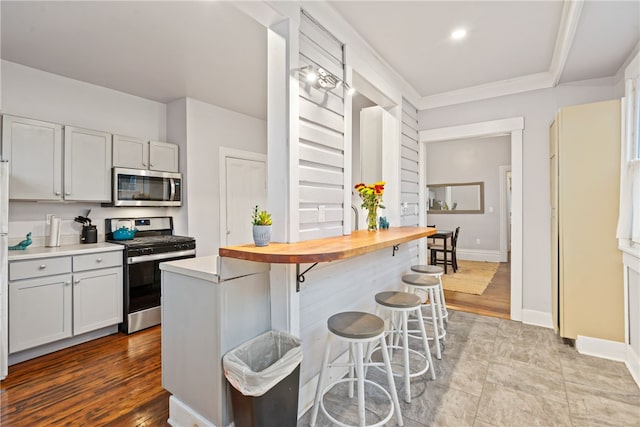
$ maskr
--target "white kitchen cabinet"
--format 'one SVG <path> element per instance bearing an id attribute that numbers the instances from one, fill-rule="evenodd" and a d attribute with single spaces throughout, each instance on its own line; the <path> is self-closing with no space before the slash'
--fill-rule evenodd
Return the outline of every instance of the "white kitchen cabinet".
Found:
<path id="1" fill-rule="evenodd" d="M 9 261 L 9 353 L 14 353 L 100 329 L 121 323 L 123 319 L 123 276 L 121 251 L 108 251 L 57 257 L 36 258 L 27 260 Z"/>
<path id="2" fill-rule="evenodd" d="M 118 135 L 114 135 L 113 148 L 113 166 L 118 167 L 153 170 L 156 171 L 179 172 L 179 149 L 178 145 L 164 142 L 151 141 L 147 141 L 137 138 Z"/>
<path id="3" fill-rule="evenodd" d="M 73 274 L 73 329 L 74 335 L 80 334 L 122 322 L 123 318 L 123 307 L 122 266 L 113 268 L 96 270 Z"/>
<path id="4" fill-rule="evenodd" d="M 3 156 L 10 162 L 10 186 L 9 197 L 13 200 L 110 202 L 111 198 L 111 167 L 112 159 L 111 134 L 68 126 L 61 125 L 42 121 L 3 115 L 2 149 Z"/>
<path id="5" fill-rule="evenodd" d="M 38 200 L 47 201 L 62 200 L 62 125 L 7 115 L 3 115 L 2 150 L 3 157 L 9 161 L 10 173 L 9 195 L 12 200 Z"/>
<path id="6" fill-rule="evenodd" d="M 83 201 L 106 202 L 111 201 L 111 177 L 112 149 L 111 134 L 103 132 L 77 128 L 69 126 L 64 126 L 64 199 L 71 201 Z"/>
<path id="7" fill-rule="evenodd" d="M 72 298 L 71 273 L 24 280 L 9 283 L 9 353 L 13 353 L 72 336 Z"/>

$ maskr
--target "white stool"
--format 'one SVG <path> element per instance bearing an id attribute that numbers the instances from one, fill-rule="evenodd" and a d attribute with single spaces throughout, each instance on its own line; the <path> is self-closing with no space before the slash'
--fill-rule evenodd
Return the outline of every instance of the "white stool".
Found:
<path id="1" fill-rule="evenodd" d="M 440 301 L 443 316 L 442 317 L 445 323 L 448 323 L 448 310 L 447 310 L 443 286 L 442 283 L 442 275 L 444 274 L 444 270 L 442 267 L 434 265 L 414 265 L 411 267 L 411 271 L 435 277 L 439 280 L 439 289 Z M 444 324 L 440 326 L 444 328 Z"/>
<path id="2" fill-rule="evenodd" d="M 394 349 L 401 349 L 403 353 L 403 373 L 405 384 L 405 402 L 411 403 L 410 379 L 421 375 L 430 370 L 432 379 L 435 380 L 436 376 L 430 351 L 422 314 L 420 297 L 412 293 L 392 291 L 378 293 L 374 296 L 379 307 L 391 312 L 390 328 L 387 332 L 389 333 L 389 342 L 388 347 L 391 353 Z M 409 353 L 416 354 L 425 360 L 425 368 L 410 374 Z M 409 348 L 409 337 L 422 339 L 424 354 Z M 409 330 L 408 325 L 409 316 L 411 313 L 415 314 L 418 320 L 419 330 Z M 396 314 L 400 315 L 400 324 L 396 323 Z M 398 345 L 400 334 L 402 335 L 402 346 Z M 370 353 L 368 359 L 372 353 L 380 349 L 380 347 L 376 347 Z M 419 332 L 419 336 L 413 334 Z M 402 375 L 395 374 L 397 377 Z"/>
<path id="3" fill-rule="evenodd" d="M 436 355 L 437 359 L 441 359 L 442 357 L 440 340 L 446 338 L 446 331 L 443 326 L 443 317 L 439 295 L 439 280 L 434 277 L 421 274 L 410 274 L 402 276 L 402 281 L 407 287 L 409 291 L 422 296 L 422 301 L 428 298 L 429 304 L 422 303 L 422 307 L 426 308 L 430 308 L 430 315 L 425 313 L 424 317 L 432 322 L 434 334 L 433 338 L 436 345 Z"/>
<path id="4" fill-rule="evenodd" d="M 384 329 L 384 321 L 378 316 L 362 312 L 343 312 L 331 316 L 327 322 L 329 332 L 315 396 L 310 425 L 315 427 L 319 408 L 335 424 L 345 427 L 350 427 L 331 416 L 324 406 L 323 399 L 324 394 L 335 385 L 344 382 L 349 382 L 349 397 L 353 397 L 353 382 L 357 383 L 358 411 L 358 427 L 372 427 L 385 425 L 391 418 L 394 412 L 399 426 L 403 426 L 403 422 L 386 343 Z M 365 418 L 365 403 L 364 386 L 365 382 L 381 390 L 392 403 L 390 411 L 384 419 L 377 423 L 367 426 Z M 363 344 L 377 343 L 381 346 L 390 394 L 381 386 L 373 381 L 365 379 L 363 367 L 380 365 L 379 363 L 365 362 Z M 349 341 L 349 363 L 329 363 L 331 343 L 334 337 Z M 349 367 L 349 377 L 339 379 L 324 387 L 324 381 L 325 371 L 330 367 Z"/>

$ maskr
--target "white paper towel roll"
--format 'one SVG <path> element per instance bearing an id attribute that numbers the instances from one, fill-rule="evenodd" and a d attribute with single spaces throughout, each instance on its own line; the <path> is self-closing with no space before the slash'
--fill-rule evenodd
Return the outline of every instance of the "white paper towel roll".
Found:
<path id="1" fill-rule="evenodd" d="M 50 232 L 47 238 L 47 241 L 45 246 L 50 247 L 55 247 L 60 246 L 60 231 L 61 219 L 54 216 L 51 220 Z"/>

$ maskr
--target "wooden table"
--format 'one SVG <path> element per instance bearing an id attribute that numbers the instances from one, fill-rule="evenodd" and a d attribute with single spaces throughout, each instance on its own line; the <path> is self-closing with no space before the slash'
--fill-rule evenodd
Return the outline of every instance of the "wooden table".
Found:
<path id="1" fill-rule="evenodd" d="M 447 274 L 447 264 L 446 260 L 447 246 L 448 239 L 453 237 L 453 231 L 449 230 L 438 230 L 436 233 L 429 236 L 429 239 L 439 239 L 443 240 L 444 258 L 445 256 L 444 265 L 444 273 Z M 435 253 L 431 258 L 433 265 L 434 263 Z M 430 254 L 431 256 L 431 251 Z"/>

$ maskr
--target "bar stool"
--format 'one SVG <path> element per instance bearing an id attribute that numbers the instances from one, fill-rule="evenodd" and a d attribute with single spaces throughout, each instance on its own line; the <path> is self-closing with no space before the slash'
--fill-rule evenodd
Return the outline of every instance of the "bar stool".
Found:
<path id="1" fill-rule="evenodd" d="M 422 303 L 421 307 L 430 308 L 430 315 L 423 315 L 427 320 L 431 320 L 433 326 L 434 334 L 433 338 L 436 345 L 436 355 L 437 359 L 442 359 L 440 339 L 445 339 L 446 335 L 446 331 L 443 326 L 443 316 L 439 299 L 439 280 L 434 277 L 421 274 L 407 274 L 402 277 L 402 281 L 407 287 L 409 291 L 419 295 L 423 294 L 423 301 L 428 297 L 429 303 Z"/>
<path id="2" fill-rule="evenodd" d="M 387 311 L 391 314 L 389 334 L 389 340 L 388 349 L 392 352 L 395 348 L 403 351 L 403 373 L 405 385 L 405 402 L 411 403 L 410 378 L 415 378 L 431 370 L 431 378 L 435 380 L 436 376 L 430 351 L 422 314 L 421 305 L 421 298 L 417 295 L 412 293 L 393 291 L 376 293 L 375 297 L 378 307 Z M 423 369 L 413 373 L 410 372 L 409 357 L 409 353 L 415 354 L 424 359 L 425 365 Z M 424 354 L 416 350 L 409 348 L 409 337 L 422 339 Z M 419 330 L 409 330 L 408 325 L 409 316 L 411 313 L 415 314 L 418 320 Z M 375 351 L 381 348 L 377 346 L 369 352 L 368 361 Z M 396 315 L 400 315 L 400 320 L 399 325 L 396 321 Z M 402 347 L 398 343 L 401 334 L 402 336 Z M 413 334 L 419 332 L 419 336 Z M 398 374 L 393 374 L 397 376 L 403 376 Z"/>
<path id="3" fill-rule="evenodd" d="M 335 424 L 345 427 L 351 427 L 339 421 L 329 414 L 324 405 L 323 398 L 324 394 L 336 384 L 349 382 L 349 397 L 353 397 L 353 382 L 357 384 L 358 410 L 359 427 L 373 427 L 385 425 L 391 418 L 394 412 L 399 426 L 403 426 L 403 422 L 387 346 L 385 341 L 384 322 L 380 317 L 369 313 L 359 312 L 343 312 L 331 316 L 327 322 L 329 332 L 318 381 L 310 423 L 311 427 L 315 427 L 319 408 Z M 364 386 L 365 382 L 383 391 L 392 404 L 391 409 L 385 418 L 380 422 L 367 426 L 365 418 L 365 403 Z M 380 343 L 390 394 L 380 385 L 371 380 L 367 380 L 364 375 L 364 367 L 380 365 L 379 363 L 365 362 L 363 344 Z M 349 342 L 349 363 L 329 363 L 331 344 L 334 337 Z M 330 367 L 349 367 L 349 377 L 339 379 L 324 387 L 324 381 L 325 371 Z M 353 374 L 355 368 L 355 379 Z"/>
<path id="4" fill-rule="evenodd" d="M 444 273 L 444 268 L 434 265 L 414 265 L 411 267 L 411 271 L 435 277 L 439 280 L 439 294 L 440 298 L 439 302 L 441 306 L 443 316 L 442 317 L 445 323 L 448 323 L 448 310 L 447 310 L 443 286 L 442 281 L 442 276 Z M 441 323 L 441 327 L 445 327 Z"/>

